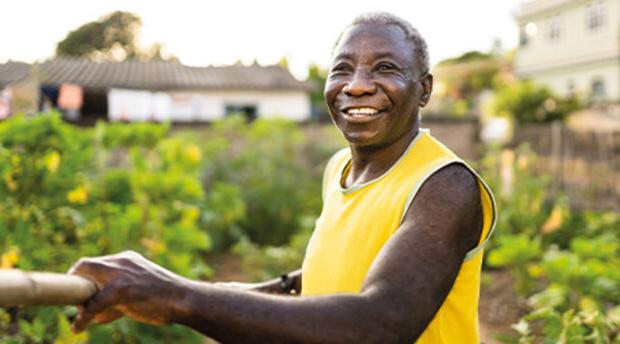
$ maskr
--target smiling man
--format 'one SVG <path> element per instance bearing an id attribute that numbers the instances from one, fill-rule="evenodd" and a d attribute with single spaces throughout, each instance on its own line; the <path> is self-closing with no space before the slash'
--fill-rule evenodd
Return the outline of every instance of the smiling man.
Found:
<path id="1" fill-rule="evenodd" d="M 323 184 L 323 209 L 308 247 L 302 269 L 279 280 L 246 288 L 188 280 L 164 269 L 131 252 L 80 261 L 70 272 L 95 280 L 101 291 L 81 308 L 73 327 L 80 332 L 92 322 L 101 323 L 126 315 L 143 322 L 156 324 L 175 323 L 184 324 L 223 342 L 366 343 L 479 343 L 477 311 L 483 245 L 492 231 L 496 214 L 491 193 L 479 177 L 461 160 L 426 131 L 419 129 L 419 109 L 428 102 L 433 87 L 426 44 L 417 31 L 406 21 L 387 13 L 370 13 L 359 17 L 345 29 L 335 45 L 325 93 L 332 119 L 351 146 L 335 154 L 326 167 Z M 299 292 L 301 297 L 278 295 Z"/>

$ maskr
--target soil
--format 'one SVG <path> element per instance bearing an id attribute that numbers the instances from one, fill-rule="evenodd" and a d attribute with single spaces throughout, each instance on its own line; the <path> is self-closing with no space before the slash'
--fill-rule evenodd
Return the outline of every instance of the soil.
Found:
<path id="1" fill-rule="evenodd" d="M 525 300 L 514 292 L 514 280 L 508 271 L 498 270 L 492 271 L 483 271 L 484 281 L 481 287 L 481 292 L 479 304 L 479 315 L 481 342 L 485 344 L 491 344 L 502 343 L 496 339 L 497 335 L 516 335 L 515 331 L 511 329 L 511 325 L 519 321 L 517 320 L 527 312 L 527 306 Z"/>

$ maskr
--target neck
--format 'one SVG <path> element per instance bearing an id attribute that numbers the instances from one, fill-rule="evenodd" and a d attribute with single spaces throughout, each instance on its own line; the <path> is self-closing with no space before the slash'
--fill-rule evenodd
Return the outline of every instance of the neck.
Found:
<path id="1" fill-rule="evenodd" d="M 378 147 L 362 147 L 351 145 L 351 166 L 345 182 L 346 186 L 363 183 L 375 179 L 383 174 L 394 165 L 403 154 L 411 142 L 418 134 L 420 127 L 416 124 L 412 129 L 393 142 L 387 145 Z"/>

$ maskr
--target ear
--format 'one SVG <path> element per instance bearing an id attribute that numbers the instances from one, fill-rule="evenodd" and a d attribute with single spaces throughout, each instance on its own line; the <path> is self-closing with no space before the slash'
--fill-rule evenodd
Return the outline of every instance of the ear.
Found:
<path id="1" fill-rule="evenodd" d="M 429 73 L 420 79 L 420 82 L 422 86 L 422 93 L 420 97 L 420 102 L 418 106 L 423 107 L 427 105 L 431 95 L 433 86 L 433 78 L 432 74 Z"/>

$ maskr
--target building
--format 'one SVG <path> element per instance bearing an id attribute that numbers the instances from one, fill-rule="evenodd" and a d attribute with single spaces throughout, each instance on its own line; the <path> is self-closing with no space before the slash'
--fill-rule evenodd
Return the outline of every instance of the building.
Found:
<path id="1" fill-rule="evenodd" d="M 620 103 L 620 0 L 531 0 L 522 2 L 516 16 L 520 33 L 519 45 L 515 61 L 515 71 L 520 78 L 531 79 L 539 84 L 546 85 L 558 94 L 566 96 L 576 94 L 591 102 L 608 103 Z"/>
<path id="2" fill-rule="evenodd" d="M 279 66 L 237 65 L 218 67 L 190 67 L 175 62 L 153 61 L 96 62 L 75 58 L 57 58 L 33 65 L 17 62 L 0 63 L 0 113 L 2 110 L 2 99 L 10 99 L 9 113 L 43 111 L 53 107 L 61 109 L 67 118 L 84 122 L 92 122 L 97 119 L 106 119 L 114 121 L 138 121 L 209 122 L 238 112 L 250 118 L 282 117 L 298 121 L 309 120 L 311 112 L 309 94 L 312 88 L 308 83 L 298 81 L 285 69 Z M 28 107 L 19 104 L 27 104 L 20 98 L 33 98 L 32 94 L 28 97 L 24 89 L 30 90 L 35 96 Z"/>

